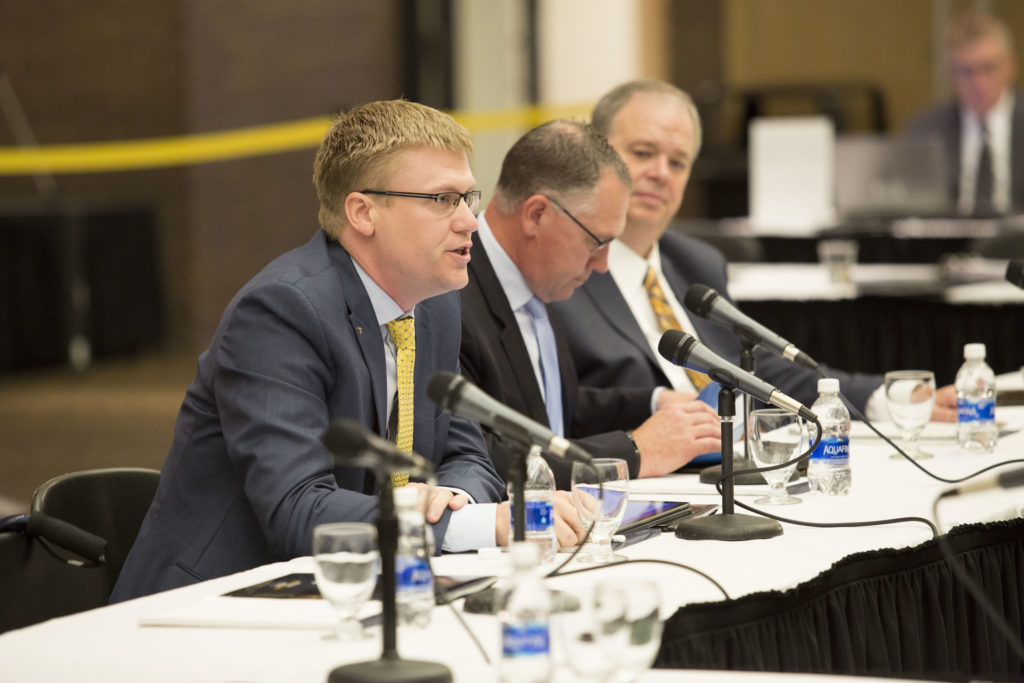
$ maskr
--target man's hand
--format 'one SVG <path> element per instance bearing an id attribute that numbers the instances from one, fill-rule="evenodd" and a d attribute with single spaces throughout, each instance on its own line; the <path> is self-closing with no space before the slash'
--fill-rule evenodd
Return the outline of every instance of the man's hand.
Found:
<path id="1" fill-rule="evenodd" d="M 424 514 L 426 521 L 432 524 L 438 522 L 446 509 L 458 510 L 468 503 L 468 498 L 462 494 L 457 494 L 450 490 L 436 487 L 432 488 L 423 483 L 414 482 L 407 485 L 427 492 L 426 497 L 421 492 L 420 499 L 420 508 Z"/>
<path id="2" fill-rule="evenodd" d="M 565 491 L 556 491 L 553 506 L 553 526 L 559 547 L 572 547 L 578 544 L 585 534 L 586 528 L 577 513 L 570 493 Z M 500 546 L 507 546 L 511 539 L 511 507 L 507 501 L 498 505 L 497 509 L 495 534 L 496 544 Z"/>
<path id="3" fill-rule="evenodd" d="M 956 391 L 954 385 L 947 385 L 938 389 L 935 394 L 935 401 L 931 418 L 932 421 L 953 422 L 957 421 L 957 412 Z"/>
<path id="4" fill-rule="evenodd" d="M 671 472 L 684 465 L 698 455 L 721 450 L 721 427 L 717 412 L 702 401 L 696 400 L 692 394 L 664 391 L 658 398 L 659 410 L 632 432 L 641 456 L 639 477 L 654 477 Z"/>

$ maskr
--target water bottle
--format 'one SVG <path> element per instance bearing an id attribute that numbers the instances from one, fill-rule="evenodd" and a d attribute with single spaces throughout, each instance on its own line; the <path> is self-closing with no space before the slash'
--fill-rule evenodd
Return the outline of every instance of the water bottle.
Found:
<path id="1" fill-rule="evenodd" d="M 549 681 L 552 674 L 549 627 L 551 608 L 551 598 L 538 573 L 539 545 L 531 542 L 516 542 L 511 544 L 510 553 L 514 568 L 510 589 L 504 595 L 498 614 L 501 627 L 502 649 L 502 660 L 499 668 L 500 680 L 506 683 L 537 683 Z"/>
<path id="2" fill-rule="evenodd" d="M 525 540 L 538 546 L 539 552 L 538 556 L 541 563 L 551 562 L 555 557 L 557 552 L 557 541 L 554 530 L 553 509 L 555 493 L 555 483 L 552 471 L 542 456 L 540 447 L 534 445 L 528 453 L 526 463 L 526 478 L 524 484 L 525 514 Z M 510 480 L 508 487 L 509 500 L 513 501 L 513 486 Z M 514 502 L 512 506 L 512 525 L 510 531 L 514 532 Z M 513 532 L 509 538 L 514 538 Z"/>
<path id="3" fill-rule="evenodd" d="M 822 434 L 821 440 L 809 459 L 807 476 L 811 490 L 830 495 L 848 495 L 851 484 L 851 470 L 849 458 L 849 438 L 851 423 L 849 411 L 839 397 L 839 380 L 831 378 L 818 379 L 819 397 L 811 407 L 811 411 L 817 416 L 821 424 Z"/>
<path id="4" fill-rule="evenodd" d="M 995 448 L 998 432 L 995 420 L 995 379 L 993 370 L 985 363 L 986 347 L 981 343 L 969 343 L 964 345 L 964 355 L 965 361 L 956 375 L 955 386 L 957 397 L 957 439 L 961 453 L 991 453 Z"/>
<path id="5" fill-rule="evenodd" d="M 397 549 L 395 558 L 396 572 L 396 603 L 398 624 L 425 627 L 429 625 L 431 613 L 435 603 L 433 579 L 428 562 L 428 556 L 433 547 L 433 535 L 430 526 L 425 523 L 424 515 L 417 509 L 421 491 L 417 488 L 408 486 L 393 490 L 398 529 Z"/>

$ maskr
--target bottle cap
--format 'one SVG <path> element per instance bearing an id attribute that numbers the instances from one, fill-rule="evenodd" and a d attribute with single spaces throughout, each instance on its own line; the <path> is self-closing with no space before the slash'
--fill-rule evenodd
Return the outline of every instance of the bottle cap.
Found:
<path id="1" fill-rule="evenodd" d="M 514 567 L 531 567 L 539 564 L 539 549 L 536 544 L 528 541 L 510 543 L 510 554 Z"/>
<path id="2" fill-rule="evenodd" d="M 393 494 L 394 504 L 399 507 L 410 507 L 414 508 L 418 505 L 421 492 L 420 487 L 404 486 L 399 488 L 393 489 Z"/>
<path id="3" fill-rule="evenodd" d="M 986 355 L 986 347 L 984 343 L 969 343 L 964 345 L 964 358 L 970 360 L 984 359 Z"/>
<path id="4" fill-rule="evenodd" d="M 819 394 L 824 393 L 829 393 L 838 394 L 840 387 L 839 380 L 834 378 L 823 378 L 818 380 L 818 390 Z"/>

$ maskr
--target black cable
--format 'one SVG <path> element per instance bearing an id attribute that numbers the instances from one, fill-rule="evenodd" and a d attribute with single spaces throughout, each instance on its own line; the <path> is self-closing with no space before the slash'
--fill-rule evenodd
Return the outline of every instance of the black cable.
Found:
<path id="1" fill-rule="evenodd" d="M 910 456 L 872 424 L 870 420 L 840 391 L 839 395 L 847 404 L 856 418 L 864 423 L 880 438 L 921 471 L 935 480 L 951 484 L 961 483 L 993 469 L 1009 464 L 1024 463 L 1024 459 L 1010 459 L 987 466 L 973 473 L 957 479 L 953 479 L 942 477 L 931 472 Z M 827 374 L 819 368 L 817 373 L 824 378 L 828 378 Z"/>
<path id="2" fill-rule="evenodd" d="M 627 559 L 622 561 L 579 568 L 559 573 L 559 574 L 550 573 L 544 578 L 550 578 L 556 576 L 568 576 L 574 574 L 620 566 L 632 563 L 648 563 L 663 564 L 683 569 L 694 573 L 704 578 L 712 584 L 721 592 L 725 599 L 731 599 L 724 587 L 707 574 L 702 571 L 688 565 L 660 559 L 642 559 Z"/>
<path id="3" fill-rule="evenodd" d="M 1016 654 L 1020 661 L 1024 662 L 1024 644 L 1019 633 L 1015 632 L 1007 622 L 1005 616 L 1000 614 L 984 591 L 958 563 L 945 535 L 938 535 L 936 539 L 939 547 L 950 568 L 956 577 L 970 594 Z M 945 493 L 935 499 L 932 509 L 934 519 L 939 525 L 939 517 L 938 510 L 940 501 L 945 497 Z"/>

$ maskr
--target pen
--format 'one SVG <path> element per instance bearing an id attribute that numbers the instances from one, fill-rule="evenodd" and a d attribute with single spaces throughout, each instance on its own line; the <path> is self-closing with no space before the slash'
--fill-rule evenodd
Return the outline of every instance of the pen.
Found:
<path id="1" fill-rule="evenodd" d="M 650 528 L 641 529 L 613 536 L 612 541 L 613 548 L 617 550 L 654 537 L 660 535 L 662 531 L 659 527 L 648 527 Z"/>

